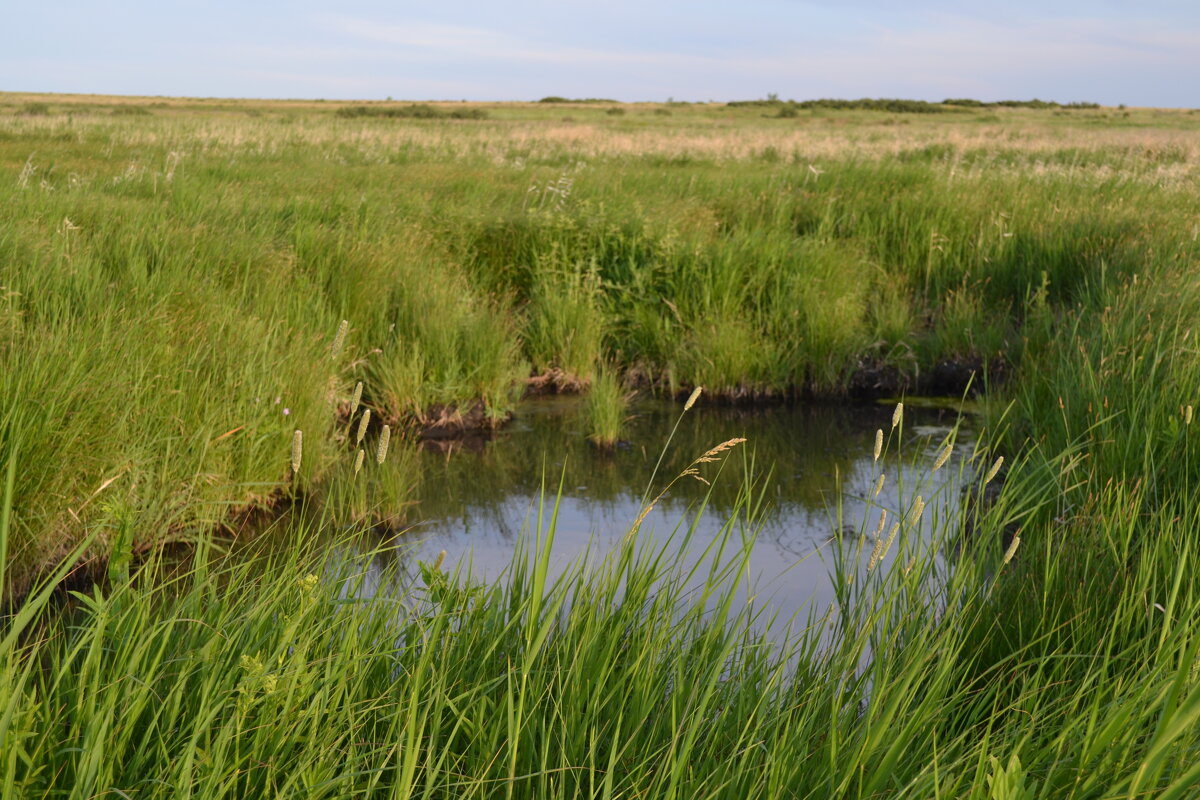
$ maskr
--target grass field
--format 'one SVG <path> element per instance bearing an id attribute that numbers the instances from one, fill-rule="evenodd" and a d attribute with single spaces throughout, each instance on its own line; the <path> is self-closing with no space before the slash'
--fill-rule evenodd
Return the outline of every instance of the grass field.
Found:
<path id="1" fill-rule="evenodd" d="M 1189 445 L 1198 390 L 1200 113 L 1149 109 L 971 109 L 939 114 L 804 110 L 785 118 L 762 106 L 659 104 L 434 104 L 437 114 L 340 113 L 338 103 L 0 95 L 0 404 L 0 435 L 8 478 L 0 530 L 0 584 L 17 603 L 4 631 L 2 796 L 430 796 L 1195 797 L 1198 783 L 1197 686 L 1197 467 Z M 930 524 L 947 549 L 968 528 L 980 546 L 947 567 L 932 550 L 899 554 L 847 592 L 832 643 L 812 631 L 766 637 L 745 611 L 722 605 L 754 507 L 748 496 L 709 584 L 715 615 L 681 597 L 673 554 L 639 551 L 635 537 L 602 570 L 543 585 L 549 523 L 506 582 L 479 587 L 426 566 L 426 585 L 350 604 L 306 576 L 330 569 L 311 529 L 278 532 L 295 545 L 238 561 L 198 557 L 189 572 L 153 577 L 165 543 L 211 548 L 213 532 L 253 507 L 349 489 L 362 411 L 394 432 L 389 464 L 401 484 L 411 441 L 428 428 L 500 425 L 528 384 L 593 393 L 596 441 L 618 435 L 627 387 L 676 395 L 704 386 L 703 403 L 963 390 L 973 371 L 988 410 L 979 473 L 1000 454 L 1008 461 L 999 502 Z M 111 576 L 67 618 L 52 614 L 44 585 L 81 557 Z M 289 466 L 294 430 L 304 431 L 300 470 Z M 343 347 L 331 348 L 341 320 L 350 321 Z M 1001 552 L 1018 527 L 1019 549 Z M 127 579 L 130 560 L 149 571 Z"/>

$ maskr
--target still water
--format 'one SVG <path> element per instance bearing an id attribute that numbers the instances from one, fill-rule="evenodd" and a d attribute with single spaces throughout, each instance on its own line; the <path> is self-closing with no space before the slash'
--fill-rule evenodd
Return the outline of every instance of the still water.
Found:
<path id="1" fill-rule="evenodd" d="M 700 465 L 701 473 L 712 485 L 687 477 L 675 482 L 642 523 L 636 535 L 647 544 L 661 543 L 695 522 L 692 548 L 702 548 L 720 534 L 749 482 L 762 505 L 752 524 L 742 526 L 756 535 L 750 562 L 751 593 L 784 618 L 826 608 L 834 601 L 830 560 L 837 531 L 850 543 L 865 530 L 859 568 L 866 568 L 881 507 L 895 520 L 919 493 L 927 503 L 923 533 L 956 503 L 974 441 L 970 415 L 948 405 L 906 406 L 902 428 L 891 433 L 892 404 L 812 404 L 750 409 L 696 406 L 682 417 L 648 496 L 654 497 L 704 451 L 736 437 L 747 441 L 723 454 L 721 462 Z M 407 517 L 410 527 L 400 539 L 409 557 L 429 561 L 444 549 L 448 568 L 469 564 L 474 578 L 495 579 L 510 565 L 519 537 L 535 535 L 543 488 L 548 520 L 562 480 L 551 570 L 556 573 L 588 553 L 592 559 L 615 546 L 638 518 L 651 476 L 682 410 L 682 404 L 649 400 L 633 405 L 623 444 L 611 452 L 600 451 L 587 441 L 581 401 L 574 397 L 546 397 L 523 402 L 514 419 L 488 442 L 427 443 L 416 456 L 419 477 Z M 956 430 L 951 461 L 931 477 L 931 467 L 950 433 Z M 873 456 L 877 428 L 889 435 L 885 452 L 877 463 Z M 880 474 L 886 474 L 882 493 L 873 494 Z"/>

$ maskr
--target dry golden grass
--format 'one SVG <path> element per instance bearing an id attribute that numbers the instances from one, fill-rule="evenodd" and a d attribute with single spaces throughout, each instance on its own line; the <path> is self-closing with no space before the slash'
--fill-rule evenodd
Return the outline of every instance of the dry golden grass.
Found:
<path id="1" fill-rule="evenodd" d="M 341 119 L 332 113 L 347 103 L 302 100 L 235 100 L 0 93 L 0 131 L 14 134 L 37 132 L 84 136 L 101 135 L 124 147 L 159 146 L 269 153 L 282 146 L 351 147 L 364 157 L 382 157 L 401 148 L 419 148 L 452 157 L 479 157 L 518 167 L 529 161 L 560 157 L 565 153 L 580 159 L 643 157 L 731 161 L 766 158 L 818 165 L 824 160 L 847 157 L 881 159 L 908 156 L 929 147 L 952 169 L 1002 169 L 1011 162 L 989 163 L 976 157 L 968 168 L 957 161 L 964 154 L 1001 152 L 1023 156 L 1020 170 L 1056 174 L 1066 170 L 1092 171 L 1104 178 L 1127 167 L 1169 185 L 1192 176 L 1200 159 L 1200 115 L 1186 110 L 1149 109 L 1060 112 L 1001 109 L 982 114 L 902 115 L 854 112 L 805 116 L 789 120 L 767 118 L 760 110 L 695 104 L 674 109 L 671 116 L 655 116 L 659 104 L 632 104 L 626 116 L 608 117 L 602 112 L 612 104 L 560 106 L 534 103 L 430 103 L 444 108 L 485 108 L 493 117 L 486 121 L 414 121 Z M 1084 154 L 1107 151 L 1111 157 L 1103 164 L 1072 165 L 1038 159 L 1070 149 Z M 155 112 L 152 116 L 113 117 L 112 107 L 139 105 Z M 54 112 L 40 117 L 15 114 L 24 103 L 48 103 Z"/>

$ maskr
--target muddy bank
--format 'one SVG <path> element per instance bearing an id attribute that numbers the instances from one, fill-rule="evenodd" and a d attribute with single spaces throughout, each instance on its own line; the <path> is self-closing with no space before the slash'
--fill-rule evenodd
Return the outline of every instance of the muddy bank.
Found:
<path id="1" fill-rule="evenodd" d="M 767 407 L 786 403 L 809 401 L 868 400 L 904 396 L 944 397 L 982 394 L 987 388 L 1001 385 L 1010 373 L 1009 364 L 1002 357 L 985 360 L 977 355 L 959 359 L 945 359 L 927 369 L 907 372 L 893 365 L 866 358 L 860 359 L 848 376 L 843 393 L 816 392 L 811 387 L 797 386 L 782 388 L 740 385 L 730 388 L 706 387 L 700 401 L 712 405 L 755 406 Z M 404 418 L 389 414 L 389 424 L 410 428 L 427 449 L 450 450 L 463 448 L 477 452 L 512 416 L 511 412 L 501 416 L 492 415 L 480 399 L 463 411 L 456 405 L 434 406 L 424 412 Z M 526 378 L 522 398 L 586 393 L 589 383 L 577 376 L 556 369 Z M 694 387 L 688 383 L 670 387 L 663 379 L 633 365 L 622 376 L 629 388 L 653 394 L 687 397 Z M 462 445 L 448 444 L 461 439 Z"/>
<path id="2" fill-rule="evenodd" d="M 978 395 L 987 389 L 1002 384 L 1009 372 L 1008 363 L 1002 358 L 986 360 L 977 356 L 964 358 L 944 360 L 925 370 L 918 370 L 915 375 L 906 374 L 893 365 L 885 364 L 868 359 L 861 359 L 849 378 L 847 394 L 853 398 L 867 399 L 908 394 L 925 396 Z"/>

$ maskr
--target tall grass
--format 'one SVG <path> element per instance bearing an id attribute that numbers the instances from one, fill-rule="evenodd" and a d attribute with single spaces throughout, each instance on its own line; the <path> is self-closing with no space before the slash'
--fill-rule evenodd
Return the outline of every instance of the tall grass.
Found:
<path id="1" fill-rule="evenodd" d="M 303 522 L 278 533 L 286 541 L 234 558 L 198 556 L 191 569 L 171 572 L 155 558 L 131 578 L 76 593 L 70 607 L 56 608 L 37 592 L 10 617 L 2 643 L 5 758 L 0 769 L 5 796 L 114 793 L 150 797 L 379 797 L 506 796 L 805 797 L 1190 796 L 1197 779 L 1196 637 L 1185 622 L 1200 610 L 1200 597 L 1186 576 L 1196 550 L 1197 508 L 1183 497 L 1148 520 L 1160 534 L 1151 545 L 1135 541 L 1138 500 L 1119 490 L 1104 490 L 1096 517 L 1078 518 L 1067 531 L 1038 520 L 1037 505 L 1056 496 L 1037 471 L 1051 464 L 1020 458 L 998 502 L 979 513 L 970 558 L 945 557 L 957 522 L 909 507 L 891 510 L 903 529 L 863 571 L 863 540 L 851 536 L 837 542 L 829 576 L 841 589 L 837 609 L 788 622 L 738 598 L 749 588 L 748 559 L 756 531 L 754 495 L 745 491 L 723 531 L 698 561 L 686 521 L 675 535 L 651 544 L 644 531 L 627 537 L 615 552 L 552 573 L 555 501 L 547 497 L 504 578 L 483 586 L 460 567 L 449 573 L 353 536 L 329 548 Z M 997 531 L 1011 517 L 1026 520 L 1020 548 L 1001 554 Z M 57 581 L 80 554 L 65 559 Z"/>
<path id="2" fill-rule="evenodd" d="M 616 446 L 627 421 L 627 413 L 632 394 L 622 383 L 611 367 L 604 366 L 599 370 L 586 397 L 584 413 L 589 430 L 588 437 L 591 442 L 602 449 L 610 449 Z"/>
<path id="3" fill-rule="evenodd" d="M 149 115 L 0 116 L 0 356 L 0 440 L 5 480 L 0 551 L 9 610 L 0 646 L 2 796 L 433 796 L 1190 797 L 1196 788 L 1197 526 L 1195 436 L 1195 221 L 1193 119 L 1174 116 L 1136 130 L 1014 115 L 1011 129 L 971 117 L 895 130 L 863 110 L 780 135 L 774 121 L 687 107 L 669 118 L 594 115 L 587 130 L 506 119 L 473 126 L 434 120 L 411 126 L 343 119 L 298 105 L 233 117 L 233 106 Z M 667 393 L 698 384 L 728 398 L 890 391 L 921 385 L 943 365 L 1005 366 L 1010 383 L 989 386 L 989 437 L 974 474 L 1003 454 L 1008 475 L 951 518 L 925 512 L 926 537 L 901 535 L 863 572 L 876 540 L 844 537 L 830 567 L 841 595 L 835 617 L 796 621 L 789 634 L 740 602 L 756 504 L 719 502 L 732 519 L 697 581 L 682 538 L 656 547 L 634 535 L 606 559 L 549 578 L 552 520 L 492 585 L 414 565 L 391 551 L 349 556 L 365 539 L 325 548 L 328 522 L 282 521 L 258 558 L 222 558 L 210 533 L 233 509 L 344 492 L 363 521 L 400 525 L 412 485 L 402 444 L 432 421 L 503 418 L 533 369 L 592 379 L 598 407 L 621 376 Z M 397 430 L 391 460 L 353 476 L 346 410 L 358 380 L 374 419 Z M 108 558 L 108 579 L 61 610 L 50 602 L 66 575 Z M 192 568 L 165 567 L 158 544 L 194 544 Z M 303 430 L 303 466 L 292 483 L 288 444 Z M 329 351 L 341 319 L 352 321 L 341 353 Z M 368 556 L 393 559 L 388 576 L 367 569 Z M 625 375 L 596 372 L 611 359 Z"/>
<path id="4" fill-rule="evenodd" d="M 506 417 L 532 370 L 570 387 L 586 385 L 606 358 L 637 382 L 673 394 L 692 384 L 731 398 L 962 388 L 930 379 L 944 363 L 998 375 L 1024 362 L 1052 388 L 1061 378 L 1036 341 L 1064 346 L 1062 314 L 1085 319 L 1105 310 L 1137 319 L 1143 299 L 1121 287 L 1180 273 L 1197 253 L 1189 225 L 1198 207 L 1170 170 L 1190 168 L 1186 149 L 1165 157 L 1152 138 L 1138 151 L 1066 127 L 1054 148 L 998 140 L 990 149 L 921 151 L 923 138 L 955 127 L 913 129 L 910 158 L 860 159 L 851 143 L 875 136 L 869 125 L 845 125 L 847 142 L 819 159 L 748 160 L 735 137 L 707 156 L 616 150 L 593 156 L 584 140 L 525 147 L 519 121 L 500 128 L 422 122 L 423 139 L 401 142 L 296 105 L 257 119 L 183 107 L 147 117 L 113 117 L 110 104 L 72 124 L 5 117 L 0 192 L 11 222 L 0 230 L 0 332 L 6 412 L 35 397 L 22 450 L 10 576 L 20 583 L 67 550 L 103 515 L 137 511 L 136 549 L 167 539 L 188 539 L 237 507 L 266 501 L 287 476 L 278 443 L 304 428 L 312 481 L 325 473 L 335 424 L 326 412 L 361 378 L 371 387 L 366 401 L 393 426 L 495 424 Z M 350 348 L 336 364 L 319 355 L 342 318 L 354 323 Z M 689 131 L 717 112 L 697 110 L 661 123 Z M 737 134 L 752 141 L 768 122 L 731 116 Z M 1021 407 L 1024 418 L 1035 419 L 1041 398 Z"/>

